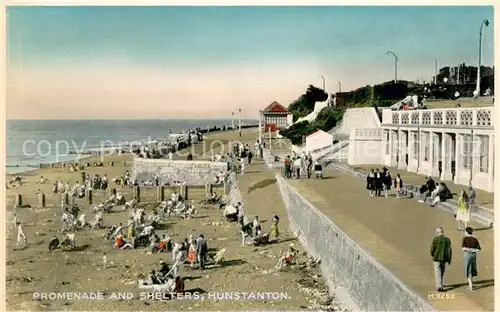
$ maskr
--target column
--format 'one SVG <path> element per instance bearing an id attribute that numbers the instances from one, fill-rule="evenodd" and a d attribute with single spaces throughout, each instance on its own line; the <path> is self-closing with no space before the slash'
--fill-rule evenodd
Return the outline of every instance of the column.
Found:
<path id="1" fill-rule="evenodd" d="M 390 167 L 397 167 L 398 162 L 397 161 L 398 145 L 397 136 L 398 132 L 391 130 L 390 131 L 390 157 Z"/>
<path id="2" fill-rule="evenodd" d="M 444 132 L 443 131 L 442 136 L 441 156 L 442 162 L 442 171 L 440 179 L 444 181 L 450 181 L 453 179 L 451 169 L 451 157 L 453 153 L 452 150 L 452 139 L 450 135 Z"/>
<path id="3" fill-rule="evenodd" d="M 397 168 L 401 170 L 406 170 L 407 168 L 406 160 L 407 146 L 407 139 L 406 134 L 407 132 L 399 130 L 397 136 L 398 134 L 398 154 L 399 156 Z"/>
<path id="4" fill-rule="evenodd" d="M 430 175 L 434 177 L 439 177 L 439 154 L 439 138 L 437 134 L 433 132 L 430 132 L 429 136 L 430 155 L 431 170 Z"/>
<path id="5" fill-rule="evenodd" d="M 489 139 L 488 158 L 488 187 L 490 192 L 494 192 L 494 163 L 495 161 L 494 156 L 495 158 L 494 151 L 494 139 L 495 139 L 494 135 L 489 135 Z"/>
<path id="6" fill-rule="evenodd" d="M 469 177 L 470 183 L 470 184 L 474 185 L 474 178 L 480 171 L 480 162 L 481 140 L 481 136 L 473 134 L 472 139 L 472 149 L 470 152 L 472 155 L 471 159 L 472 161 L 472 175 L 470 179 Z"/>
<path id="7" fill-rule="evenodd" d="M 408 132 L 407 138 L 408 140 L 408 169 L 412 167 L 414 167 L 414 160 L 413 158 L 415 154 L 417 151 L 414 150 L 414 140 L 413 133 L 415 132 L 409 131 Z"/>
<path id="8" fill-rule="evenodd" d="M 463 141 L 464 139 L 463 134 L 458 134 L 456 135 L 455 154 L 455 161 L 456 165 L 454 181 L 455 184 L 460 184 L 459 182 L 459 178 L 460 174 L 463 170 L 463 158 L 460 156 L 464 154 L 462 152 L 463 146 Z"/>

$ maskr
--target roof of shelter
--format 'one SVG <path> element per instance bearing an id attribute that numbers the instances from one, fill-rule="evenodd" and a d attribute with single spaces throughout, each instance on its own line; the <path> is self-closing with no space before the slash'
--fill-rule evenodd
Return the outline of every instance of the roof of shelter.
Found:
<path id="1" fill-rule="evenodd" d="M 279 103 L 275 101 L 273 102 L 263 110 L 264 112 L 279 113 L 289 113 L 289 112 L 284 106 Z"/>

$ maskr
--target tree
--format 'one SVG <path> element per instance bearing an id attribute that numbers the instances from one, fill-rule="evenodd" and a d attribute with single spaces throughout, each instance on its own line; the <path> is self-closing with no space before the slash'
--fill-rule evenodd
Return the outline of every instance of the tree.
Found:
<path id="1" fill-rule="evenodd" d="M 288 110 L 293 114 L 293 119 L 294 121 L 301 117 L 307 116 L 309 114 L 313 111 L 316 102 L 322 102 L 328 100 L 328 94 L 323 90 L 310 84 L 305 93 L 303 94 L 296 100 L 288 106 Z"/>

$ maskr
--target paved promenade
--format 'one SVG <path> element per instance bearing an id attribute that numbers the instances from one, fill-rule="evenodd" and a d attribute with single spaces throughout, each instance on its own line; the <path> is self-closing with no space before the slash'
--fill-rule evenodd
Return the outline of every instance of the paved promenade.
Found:
<path id="1" fill-rule="evenodd" d="M 461 249 L 462 232 L 458 232 L 456 222 L 452 214 L 417 202 L 411 199 L 397 199 L 393 197 L 369 198 L 364 181 L 349 174 L 327 169 L 323 180 L 303 179 L 289 181 L 298 191 L 362 247 L 371 254 L 412 289 L 428 300 L 439 310 L 462 311 L 493 310 L 494 294 L 494 233 L 492 229 L 484 229 L 481 225 L 474 223 L 470 225 L 477 230 L 475 234 L 482 246 L 482 250 L 478 257 L 478 284 L 480 288 L 472 292 L 467 291 L 463 268 Z M 442 297 L 435 291 L 432 261 L 429 254 L 430 244 L 438 226 L 443 226 L 446 236 L 450 237 L 454 253 L 453 259 L 445 274 L 446 291 Z"/>
<path id="2" fill-rule="evenodd" d="M 384 166 L 388 168 L 392 176 L 394 177 L 399 173 L 404 182 L 409 184 L 420 185 L 424 184 L 426 176 L 404 170 L 400 170 L 394 167 Z M 493 210 L 494 206 L 494 193 L 476 189 L 476 203 L 481 206 L 488 209 Z M 450 181 L 444 181 L 450 190 L 453 194 L 454 198 L 452 199 L 457 200 L 460 190 L 464 189 L 469 194 L 468 186 L 456 184 Z M 368 172 L 371 168 L 378 168 L 380 169 L 384 167 L 383 165 L 365 165 L 361 166 L 354 166 L 353 169 L 360 169 Z M 440 182 L 439 178 L 433 178 L 436 182 Z"/>

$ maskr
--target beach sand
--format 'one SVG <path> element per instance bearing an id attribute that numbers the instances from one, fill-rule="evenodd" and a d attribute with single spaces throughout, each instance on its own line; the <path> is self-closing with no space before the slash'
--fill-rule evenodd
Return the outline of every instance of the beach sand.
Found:
<path id="1" fill-rule="evenodd" d="M 185 310 L 190 309 L 201 310 L 298 309 L 306 306 L 316 298 L 306 294 L 298 282 L 310 287 L 312 293 L 325 289 L 321 281 L 313 282 L 311 276 L 318 273 L 316 268 L 307 272 L 294 267 L 282 272 L 269 272 L 276 264 L 280 255 L 286 250 L 291 241 L 300 247 L 289 232 L 284 208 L 272 173 L 267 170 L 263 161 L 258 160 L 247 168 L 247 173 L 239 179 L 248 217 L 252 220 L 255 215 L 260 215 L 263 231 L 269 231 L 271 215 L 278 214 L 281 218 L 280 229 L 282 242 L 262 247 L 242 246 L 238 225 L 225 221 L 220 210 L 212 206 L 201 207 L 195 218 L 189 220 L 169 219 L 159 234 L 167 234 L 177 242 L 192 233 L 195 237 L 202 232 L 207 239 L 211 253 L 226 247 L 227 266 L 209 269 L 205 271 L 193 270 L 186 266 L 181 271 L 187 292 L 271 292 L 286 293 L 288 300 L 172 300 L 168 301 L 152 300 L 141 300 L 141 291 L 134 282 L 157 266 L 161 258 L 171 264 L 171 253 L 147 255 L 145 249 L 129 250 L 114 250 L 111 243 L 102 239 L 103 230 L 76 232 L 77 250 L 65 252 L 59 251 L 49 253 L 47 247 L 49 240 L 56 235 L 60 238 L 60 197 L 51 193 L 52 181 L 60 179 L 73 182 L 81 179 L 81 172 L 70 173 L 68 168 L 49 168 L 32 171 L 22 174 L 24 184 L 20 187 L 7 190 L 7 310 L 47 311 L 52 310 Z M 225 149 L 231 140 L 247 141 L 251 147 L 257 135 L 256 130 L 246 130 L 240 138 L 236 132 L 224 132 L 211 135 L 202 143 L 191 147 L 196 160 L 210 158 L 209 149 L 211 145 L 218 151 Z M 113 155 L 104 157 L 105 167 L 86 167 L 85 172 L 105 174 L 111 179 L 118 176 L 132 165 L 132 155 Z M 30 204 L 34 208 L 18 208 L 15 213 L 23 223 L 28 242 L 28 248 L 15 251 L 16 231 L 11 221 L 15 194 L 23 194 L 23 204 Z M 104 300 L 33 300 L 34 293 L 104 293 Z M 129 211 L 106 214 L 104 218 L 105 227 L 127 221 Z M 47 196 L 47 207 L 43 209 L 36 208 L 36 192 L 41 187 Z M 134 293 L 134 298 L 130 300 L 114 300 L 108 299 L 113 292 Z M 97 204 L 109 196 L 107 191 L 95 191 L 93 204 Z M 147 201 L 154 198 L 156 189 L 141 190 L 141 198 Z M 204 197 L 204 189 L 190 191 L 191 198 L 198 202 Z M 79 206 L 87 215 L 88 220 L 92 218 L 89 206 L 81 200 L 76 200 Z M 102 252 L 107 254 L 108 263 L 114 263 L 107 270 L 102 267 Z M 131 189 L 116 188 L 118 192 L 125 192 L 127 200 L 131 199 Z M 41 185 L 36 183 L 41 175 L 51 182 Z M 185 159 L 186 153 L 178 153 L 176 159 Z M 146 206 L 146 210 L 153 208 L 155 204 Z M 301 255 L 300 260 L 307 260 L 306 255 Z M 114 168 L 109 165 L 109 161 L 114 161 Z M 110 187 L 117 187 L 110 182 Z"/>

